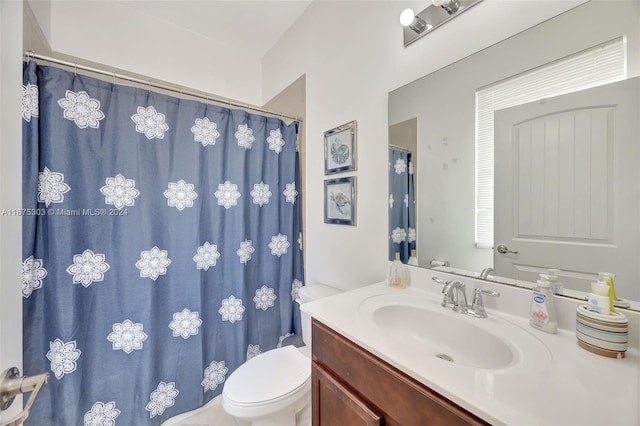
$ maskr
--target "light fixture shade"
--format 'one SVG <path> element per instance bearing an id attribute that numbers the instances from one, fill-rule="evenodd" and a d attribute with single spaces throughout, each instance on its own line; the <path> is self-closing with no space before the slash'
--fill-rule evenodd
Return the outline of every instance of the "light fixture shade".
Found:
<path id="1" fill-rule="evenodd" d="M 432 4 L 437 7 L 441 7 L 443 9 L 450 15 L 457 13 L 460 8 L 460 1 L 458 0 L 432 0 Z"/>
<path id="2" fill-rule="evenodd" d="M 400 23 L 405 27 L 407 27 L 414 31 L 417 35 L 425 31 L 425 29 L 430 29 L 431 25 L 427 24 L 427 22 L 418 16 L 417 17 L 412 9 L 404 9 L 400 16 Z"/>
<path id="3" fill-rule="evenodd" d="M 400 22 L 402 26 L 406 27 L 412 24 L 415 18 L 415 14 L 413 10 L 409 8 L 408 8 L 404 10 L 403 10 L 400 15 Z"/>

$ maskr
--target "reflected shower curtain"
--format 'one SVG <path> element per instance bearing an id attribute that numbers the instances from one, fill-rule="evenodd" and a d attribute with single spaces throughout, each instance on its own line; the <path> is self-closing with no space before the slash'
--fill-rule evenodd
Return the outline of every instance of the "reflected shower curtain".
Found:
<path id="1" fill-rule="evenodd" d="M 247 359 L 281 344 L 285 337 L 300 330 L 299 312 L 293 300 L 303 281 L 296 140 L 298 123 L 285 125 L 281 120 L 158 94 L 142 89 L 113 84 L 29 61 L 24 68 L 23 95 L 23 200 L 25 211 L 23 235 L 24 368 L 27 375 L 50 371 L 50 381 L 35 403 L 28 425 L 72 425 L 87 424 L 156 425 L 177 414 L 195 409 L 220 394 L 226 377 Z"/>
<path id="2" fill-rule="evenodd" d="M 411 159 L 412 153 L 391 148 L 389 152 L 389 206 L 389 252 L 390 260 L 395 259 L 395 253 L 400 253 L 400 258 L 403 263 L 407 263 L 412 250 L 416 248 L 415 209 L 414 186 L 413 165 Z"/>

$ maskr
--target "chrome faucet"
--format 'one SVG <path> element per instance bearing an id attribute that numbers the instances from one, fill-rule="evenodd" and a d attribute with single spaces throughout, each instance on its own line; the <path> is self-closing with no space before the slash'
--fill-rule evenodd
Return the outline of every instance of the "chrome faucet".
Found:
<path id="1" fill-rule="evenodd" d="M 493 268 L 489 267 L 483 269 L 479 276 L 479 278 L 483 279 L 487 279 L 490 275 L 493 276 L 495 276 L 496 272 Z"/>
<path id="2" fill-rule="evenodd" d="M 477 318 L 486 318 L 487 316 L 482 296 L 484 295 L 494 297 L 501 296 L 498 292 L 476 288 L 474 292 L 474 297 L 471 305 L 468 305 L 465 291 L 466 287 L 465 283 L 455 280 L 446 281 L 433 276 L 433 280 L 444 285 L 442 292 L 444 296 L 441 305 L 444 307 L 451 308 L 456 312 L 462 313 Z"/>
<path id="3" fill-rule="evenodd" d="M 478 318 L 486 318 L 487 316 L 482 296 L 484 295 L 494 297 L 499 297 L 500 293 L 494 291 L 488 290 L 484 290 L 476 287 L 474 294 L 472 305 L 467 308 L 466 314 Z"/>
<path id="4" fill-rule="evenodd" d="M 466 288 L 465 284 L 456 280 L 446 281 L 442 291 L 444 295 L 442 306 L 447 307 L 452 307 L 455 312 L 466 313 L 467 309 Z"/>

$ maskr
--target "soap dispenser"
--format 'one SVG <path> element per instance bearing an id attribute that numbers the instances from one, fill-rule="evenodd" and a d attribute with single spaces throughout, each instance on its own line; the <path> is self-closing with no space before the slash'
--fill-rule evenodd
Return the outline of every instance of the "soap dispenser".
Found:
<path id="1" fill-rule="evenodd" d="M 400 259 L 400 253 L 396 251 L 394 259 L 389 270 L 388 279 L 388 283 L 391 287 L 402 288 L 407 288 L 407 275 L 405 266 L 402 263 Z"/>
<path id="2" fill-rule="evenodd" d="M 411 250 L 411 255 L 406 263 L 413 266 L 418 266 L 418 260 L 416 254 L 416 250 L 414 249 Z"/>
<path id="3" fill-rule="evenodd" d="M 537 282 L 533 292 L 530 307 L 530 325 L 533 327 L 549 333 L 557 333 L 557 319 L 554 301 L 554 294 L 550 283 L 546 274 L 539 274 L 540 278 Z"/>
<path id="4" fill-rule="evenodd" d="M 558 273 L 561 270 L 557 269 L 548 269 L 546 274 L 545 275 L 546 279 L 550 282 L 551 286 L 551 288 L 554 294 L 562 294 L 563 287 L 562 283 L 559 282 L 559 278 Z"/>

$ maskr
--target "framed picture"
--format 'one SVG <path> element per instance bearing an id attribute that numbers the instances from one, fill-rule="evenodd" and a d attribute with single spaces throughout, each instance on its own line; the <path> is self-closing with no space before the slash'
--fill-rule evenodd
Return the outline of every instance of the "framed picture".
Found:
<path id="1" fill-rule="evenodd" d="M 330 130 L 324 133 L 325 155 L 325 175 L 348 171 L 352 171 L 356 170 L 356 121 L 352 121 Z"/>
<path id="2" fill-rule="evenodd" d="M 342 178 L 332 179 L 324 181 L 324 203 L 325 207 L 324 216 L 324 222 L 327 223 L 351 225 L 355 225 L 356 217 L 356 197 L 355 184 L 356 176 Z"/>

